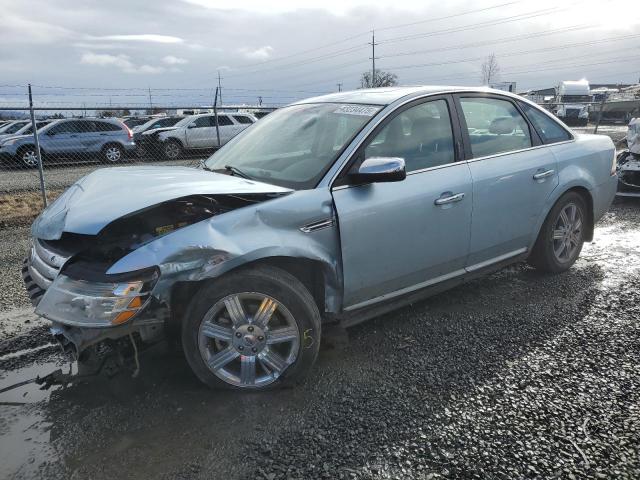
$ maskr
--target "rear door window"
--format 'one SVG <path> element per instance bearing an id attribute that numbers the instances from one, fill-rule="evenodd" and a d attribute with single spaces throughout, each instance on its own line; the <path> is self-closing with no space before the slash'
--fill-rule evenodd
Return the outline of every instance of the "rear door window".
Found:
<path id="1" fill-rule="evenodd" d="M 224 115 L 218 115 L 218 125 L 221 126 L 226 126 L 233 125 L 232 121 L 228 116 Z M 215 126 L 215 117 L 211 117 L 213 122 L 213 126 Z"/>
<path id="2" fill-rule="evenodd" d="M 194 123 L 196 129 L 197 128 L 203 128 L 208 127 L 215 126 L 215 124 L 213 120 L 213 117 L 209 116 L 203 116 L 205 117 L 200 117 L 196 119 Z"/>
<path id="3" fill-rule="evenodd" d="M 234 115 L 233 117 L 238 123 L 243 124 L 252 124 L 253 122 L 249 117 L 245 116 L 236 116 Z"/>
<path id="4" fill-rule="evenodd" d="M 473 158 L 476 158 L 524 149 L 532 146 L 532 139 L 528 124 L 512 102 L 506 100 L 491 98 L 469 97 L 461 97 L 460 102 L 468 132 Z"/>
<path id="5" fill-rule="evenodd" d="M 99 132 L 108 132 L 119 131 L 123 129 L 119 126 L 115 124 L 108 122 L 95 122 L 96 130 Z"/>

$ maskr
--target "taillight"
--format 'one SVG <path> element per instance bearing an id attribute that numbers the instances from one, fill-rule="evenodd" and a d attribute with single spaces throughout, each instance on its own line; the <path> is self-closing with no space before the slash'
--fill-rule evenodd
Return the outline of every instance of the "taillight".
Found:
<path id="1" fill-rule="evenodd" d="M 126 130 L 127 131 L 128 137 L 129 140 L 133 139 L 133 132 L 125 123 L 121 122 L 123 126 Z"/>
<path id="2" fill-rule="evenodd" d="M 611 169 L 610 175 L 613 176 L 617 174 L 617 156 L 615 150 L 614 150 Z"/>

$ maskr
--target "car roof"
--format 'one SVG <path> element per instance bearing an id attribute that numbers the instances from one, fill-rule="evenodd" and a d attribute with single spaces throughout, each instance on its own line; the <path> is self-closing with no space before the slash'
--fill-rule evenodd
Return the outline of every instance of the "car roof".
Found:
<path id="1" fill-rule="evenodd" d="M 463 92 L 494 93 L 512 97 L 516 96 L 501 90 L 492 89 L 488 87 L 441 86 L 395 86 L 393 87 L 387 87 L 347 91 L 309 98 L 293 103 L 295 104 L 318 103 L 349 103 L 375 105 L 388 105 L 402 98 L 407 97 L 444 93 Z"/>

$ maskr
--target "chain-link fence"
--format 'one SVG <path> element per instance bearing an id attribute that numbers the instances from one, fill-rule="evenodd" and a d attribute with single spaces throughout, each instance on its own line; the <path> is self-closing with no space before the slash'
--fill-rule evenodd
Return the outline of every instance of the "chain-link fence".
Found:
<path id="1" fill-rule="evenodd" d="M 5 117 L 0 123 L 0 227 L 18 223 L 28 223 L 42 208 L 80 178 L 98 168 L 128 165 L 172 165 L 195 166 L 236 135 L 275 109 L 275 107 L 236 105 L 217 106 L 215 101 L 213 106 L 178 106 L 143 109 L 129 104 L 105 109 L 94 106 L 34 107 L 0 107 Z"/>

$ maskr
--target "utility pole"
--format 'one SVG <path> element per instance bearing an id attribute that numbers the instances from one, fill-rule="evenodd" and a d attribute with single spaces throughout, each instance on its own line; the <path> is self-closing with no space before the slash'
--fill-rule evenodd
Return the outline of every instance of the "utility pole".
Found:
<path id="1" fill-rule="evenodd" d="M 220 103 L 222 106 L 222 97 L 221 78 L 220 71 L 217 72 L 218 80 L 218 94 L 220 99 Z"/>
<path id="2" fill-rule="evenodd" d="M 152 98 L 150 86 L 148 87 L 149 105 L 150 114 L 153 114 L 153 109 Z"/>
<path id="3" fill-rule="evenodd" d="M 372 62 L 372 69 L 371 86 L 373 89 L 376 85 L 376 80 L 375 59 L 376 61 L 375 52 L 375 46 L 377 45 L 375 41 L 375 32 L 376 31 L 372 30 L 372 40 L 370 44 L 372 47 L 372 54 L 371 58 Z"/>
<path id="4" fill-rule="evenodd" d="M 31 84 L 28 84 L 28 93 L 30 116 L 31 123 L 35 147 L 39 173 L 40 185 L 41 193 L 42 195 L 43 207 L 46 208 L 48 204 L 43 170 L 42 157 L 39 142 L 39 138 L 33 104 L 32 89 Z"/>
<path id="5" fill-rule="evenodd" d="M 342 83 L 337 83 L 338 91 L 339 92 L 343 91 L 342 90 Z"/>

